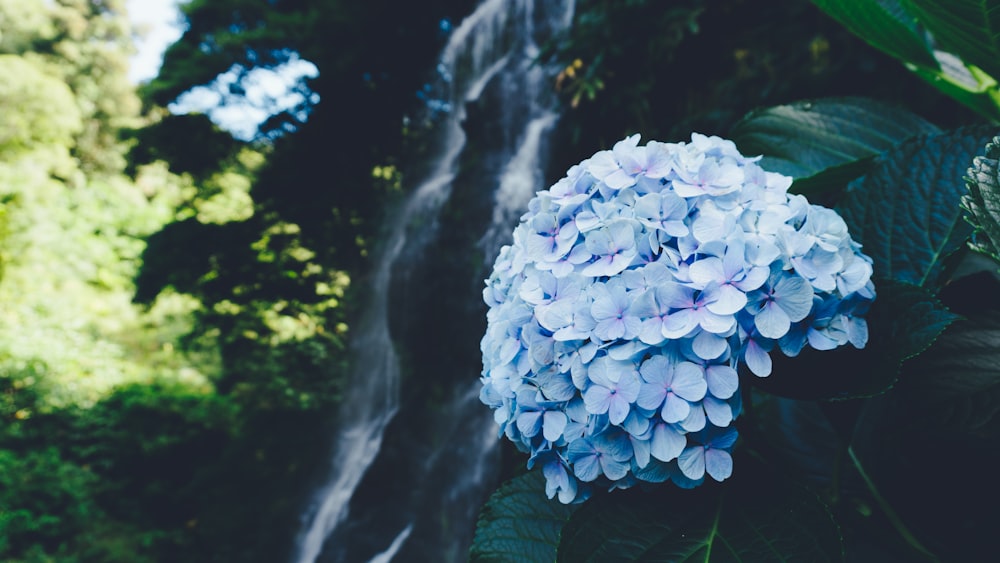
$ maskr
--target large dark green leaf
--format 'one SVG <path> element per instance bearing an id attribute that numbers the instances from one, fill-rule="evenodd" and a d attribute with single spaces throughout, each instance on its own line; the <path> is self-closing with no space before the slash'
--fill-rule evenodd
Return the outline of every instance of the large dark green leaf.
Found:
<path id="1" fill-rule="evenodd" d="M 758 438 L 753 445 L 760 448 L 762 442 L 766 443 L 768 460 L 774 463 L 779 463 L 801 480 L 818 489 L 824 489 L 830 486 L 834 478 L 838 456 L 845 446 L 823 409 L 830 404 L 813 401 L 794 400 L 766 393 L 754 393 L 752 407 L 753 415 L 749 421 L 755 425 L 753 430 Z"/>
<path id="2" fill-rule="evenodd" d="M 945 328 L 960 317 L 951 312 L 925 289 L 910 284 L 880 279 L 876 284 L 878 295 L 867 317 L 869 329 L 869 343 L 861 350 L 846 346 L 830 351 L 818 351 L 807 348 L 795 358 L 788 358 L 775 351 L 771 352 L 774 363 L 772 374 L 764 379 L 747 374 L 744 379 L 763 390 L 780 396 L 798 399 L 848 399 L 870 397 L 883 393 L 895 384 L 901 363 L 921 353 L 933 343 Z"/>
<path id="3" fill-rule="evenodd" d="M 591 499 L 574 515 L 564 529 L 559 549 L 559 561 L 576 563 L 637 562 L 704 563 L 782 561 L 822 562 L 843 560 L 843 547 L 839 528 L 823 503 L 811 492 L 787 481 L 773 468 L 764 468 L 751 459 L 736 459 L 734 478 L 720 486 L 704 486 L 694 490 L 682 490 L 669 486 L 640 490 L 618 491 Z"/>
<path id="4" fill-rule="evenodd" d="M 995 137 L 991 143 L 986 147 L 985 156 L 976 157 L 973 161 L 973 165 L 968 172 L 967 184 L 968 192 L 962 199 L 962 205 L 969 214 L 965 217 L 975 228 L 974 238 L 969 245 L 974 249 L 1000 261 L 1000 167 L 997 162 L 1000 157 L 1000 137 Z"/>
<path id="5" fill-rule="evenodd" d="M 914 18 L 895 0 L 812 0 L 815 4 L 854 33 L 875 47 L 905 62 L 929 68 L 938 68 L 931 48 L 915 24 Z"/>
<path id="6" fill-rule="evenodd" d="M 730 136 L 745 155 L 764 155 L 760 163 L 766 170 L 792 176 L 795 180 L 792 190 L 801 193 L 817 192 L 830 187 L 840 187 L 864 173 L 871 158 L 888 150 L 911 136 L 939 132 L 935 126 L 906 110 L 873 100 L 861 98 L 831 98 L 770 107 L 750 113 L 732 129 Z"/>
<path id="7" fill-rule="evenodd" d="M 910 10 L 917 18 L 932 34 L 936 42 L 944 49 L 953 53 L 968 63 L 976 66 L 994 77 L 1000 77 L 1000 1 L 994 0 L 905 0 Z"/>
<path id="8" fill-rule="evenodd" d="M 951 325 L 931 348 L 916 361 L 908 362 L 903 369 L 898 395 L 908 411 L 916 418 L 914 425 L 918 428 L 942 430 L 990 439 L 996 445 L 1000 439 L 1000 302 L 995 297 L 1000 290 L 1000 284 L 993 274 L 984 272 L 958 280 L 941 295 L 953 302 L 966 315 L 965 319 Z"/>
<path id="9" fill-rule="evenodd" d="M 506 482 L 493 494 L 480 513 L 472 546 L 469 560 L 475 562 L 496 562 L 527 563 L 555 561 L 557 548 L 562 527 L 576 509 L 578 505 L 564 505 L 555 500 L 546 499 L 544 490 L 545 481 L 541 471 L 533 471 Z"/>
<path id="10" fill-rule="evenodd" d="M 945 257 L 964 245 L 973 228 L 962 219 L 961 199 L 967 190 L 962 179 L 974 156 L 983 152 L 983 147 L 996 131 L 989 127 L 972 127 L 938 135 L 921 136 L 905 142 L 879 158 L 869 173 L 864 177 L 851 183 L 838 209 L 847 223 L 853 238 L 862 243 L 864 252 L 873 258 L 875 277 L 893 279 L 933 288 L 938 284 Z"/>
<path id="11" fill-rule="evenodd" d="M 995 549 L 993 534 L 1000 523 L 993 506 L 1000 493 L 1000 481 L 972 478 L 978 468 L 996 467 L 1000 461 L 1000 327 L 1000 282 L 994 272 L 980 272 L 954 280 L 938 294 L 949 307 L 967 317 L 951 324 L 927 351 L 903 365 L 897 386 L 890 393 L 866 402 L 851 442 L 855 464 L 867 474 L 868 485 L 895 514 L 896 519 L 912 537 L 905 538 L 914 550 L 926 549 L 949 561 L 977 561 Z M 927 487 L 927 483 L 948 479 L 945 487 Z"/>

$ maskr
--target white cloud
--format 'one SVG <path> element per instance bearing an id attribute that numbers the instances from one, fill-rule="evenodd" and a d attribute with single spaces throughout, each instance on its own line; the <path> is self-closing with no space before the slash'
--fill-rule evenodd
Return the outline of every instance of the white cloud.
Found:
<path id="1" fill-rule="evenodd" d="M 238 79 L 238 67 L 220 75 L 209 85 L 196 87 L 182 94 L 168 109 L 175 114 L 196 112 L 208 114 L 211 120 L 240 139 L 249 140 L 256 135 L 259 125 L 270 116 L 290 109 L 306 101 L 302 93 L 291 91 L 302 79 L 318 77 L 318 70 L 315 65 L 292 54 L 289 61 L 273 69 L 254 68 L 242 79 L 241 86 L 245 94 L 241 96 L 226 95 L 230 88 Z M 318 100 L 309 100 L 312 104 Z"/>
<path id="2" fill-rule="evenodd" d="M 136 38 L 137 53 L 130 60 L 129 78 L 134 83 L 146 82 L 156 76 L 162 63 L 162 57 L 165 49 L 182 36 L 184 23 L 178 8 L 179 0 L 127 0 L 126 6 Z"/>
<path id="3" fill-rule="evenodd" d="M 237 72 L 233 70 L 220 75 L 210 84 L 193 88 L 180 96 L 167 109 L 176 114 L 195 112 L 206 113 L 216 124 L 232 133 L 235 137 L 248 140 L 254 137 L 260 124 L 270 116 L 305 102 L 303 95 L 291 90 L 300 80 L 317 76 L 319 70 L 310 62 L 299 58 L 293 54 L 288 62 L 273 69 L 255 69 L 248 73 L 241 85 L 246 95 L 238 97 L 227 95 L 229 88 L 237 79 Z M 162 63 L 162 56 L 167 47 L 181 37 L 185 24 L 177 5 L 189 0 L 127 0 L 127 8 L 136 36 L 137 54 L 131 58 L 129 76 L 133 83 L 145 82 L 156 76 Z"/>

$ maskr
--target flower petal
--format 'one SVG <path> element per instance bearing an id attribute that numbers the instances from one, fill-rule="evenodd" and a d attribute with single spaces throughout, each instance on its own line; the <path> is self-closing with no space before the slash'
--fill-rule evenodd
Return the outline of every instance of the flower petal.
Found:
<path id="1" fill-rule="evenodd" d="M 705 449 L 701 446 L 696 445 L 685 449 L 678 457 L 678 465 L 683 475 L 691 479 L 701 479 L 705 473 Z"/>
<path id="2" fill-rule="evenodd" d="M 704 454 L 705 471 L 716 481 L 722 481 L 731 476 L 733 467 L 732 457 L 729 453 L 723 450 L 709 449 Z"/>
<path id="3" fill-rule="evenodd" d="M 682 434 L 674 430 L 672 426 L 663 423 L 659 423 L 653 427 L 652 437 L 650 443 L 650 454 L 655 458 L 665 462 L 670 461 L 678 457 L 683 450 L 686 444 L 686 439 Z"/>

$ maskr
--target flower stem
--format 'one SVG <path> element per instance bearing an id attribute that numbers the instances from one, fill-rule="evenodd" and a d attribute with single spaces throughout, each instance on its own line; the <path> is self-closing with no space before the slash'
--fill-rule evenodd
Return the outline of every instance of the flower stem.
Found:
<path id="1" fill-rule="evenodd" d="M 848 448 L 848 454 L 854 466 L 864 481 L 874 499 L 879 506 L 890 523 L 896 530 L 904 540 L 908 544 L 917 552 L 923 556 L 926 560 L 937 562 L 941 560 L 926 548 L 913 534 L 902 521 L 898 515 L 884 498 L 878 491 L 874 483 L 864 469 L 860 461 L 857 457 L 852 448 Z"/>

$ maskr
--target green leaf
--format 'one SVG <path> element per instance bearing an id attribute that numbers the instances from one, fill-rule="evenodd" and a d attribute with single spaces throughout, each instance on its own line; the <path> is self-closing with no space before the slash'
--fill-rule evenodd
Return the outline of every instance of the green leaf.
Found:
<path id="1" fill-rule="evenodd" d="M 985 156 L 976 157 L 966 179 L 968 191 L 962 198 L 962 206 L 967 212 L 966 219 L 976 229 L 969 247 L 990 257 L 1000 262 L 1000 166 L 997 161 L 1000 156 L 1000 137 L 996 137 L 986 147 Z"/>
<path id="2" fill-rule="evenodd" d="M 994 77 L 1000 77 L 1000 1 L 994 0 L 906 0 L 908 7 L 924 27 L 930 31 L 936 41 L 944 50 L 952 52 L 968 64 L 974 65 Z"/>
<path id="3" fill-rule="evenodd" d="M 919 419 L 916 423 L 918 427 L 927 427 L 991 439 L 995 445 L 1000 437 L 1000 309 L 993 308 L 951 326 L 929 350 L 921 356 L 920 361 L 908 363 L 904 368 L 900 392 L 908 411 Z"/>
<path id="4" fill-rule="evenodd" d="M 934 49 L 927 40 L 923 31 L 916 23 L 915 13 L 908 10 L 913 5 L 903 6 L 898 0 L 812 0 L 816 5 L 851 31 L 873 46 L 898 59 L 919 76 L 944 93 L 989 119 L 1000 120 L 1000 94 L 995 80 L 975 67 L 970 68 L 957 56 L 948 52 Z M 977 3 L 962 0 L 966 5 Z"/>
<path id="5" fill-rule="evenodd" d="M 1000 121 L 1000 93 L 996 80 L 977 69 L 967 67 L 963 61 L 953 54 L 936 50 L 935 54 L 940 64 L 940 69 L 931 69 L 920 67 L 910 67 L 913 72 L 948 96 L 963 104 L 992 121 Z"/>
<path id="6" fill-rule="evenodd" d="M 892 392 L 865 403 L 850 446 L 856 467 L 867 474 L 865 482 L 882 507 L 894 513 L 894 525 L 915 551 L 935 553 L 942 561 L 976 561 L 995 550 L 995 499 L 1000 498 L 1000 481 L 973 477 L 982 469 L 1000 465 L 1000 431 L 995 380 L 999 311 L 997 305 L 983 299 L 978 314 L 951 326 L 926 353 L 904 365 L 899 384 Z"/>
<path id="7" fill-rule="evenodd" d="M 588 500 L 564 528 L 559 548 L 559 560 L 573 563 L 627 561 L 682 563 L 686 562 L 843 561 L 843 545 L 839 528 L 824 504 L 811 492 L 787 481 L 773 468 L 765 468 L 753 459 L 739 458 L 736 463 L 734 476 L 722 486 L 707 485 L 693 490 L 683 490 L 670 486 L 653 487 L 646 490 L 617 491 Z"/>
<path id="8" fill-rule="evenodd" d="M 792 176 L 795 180 L 791 190 L 800 193 L 809 193 L 842 186 L 865 172 L 871 158 L 916 135 L 940 132 L 938 128 L 907 110 L 865 98 L 830 98 L 776 106 L 751 112 L 734 127 L 730 135 L 743 154 L 762 154 L 761 166 L 766 170 Z"/>
<path id="9" fill-rule="evenodd" d="M 988 127 L 970 127 L 938 135 L 921 136 L 907 141 L 879 158 L 866 176 L 851 183 L 838 210 L 845 220 L 854 239 L 862 243 L 864 252 L 873 258 L 875 277 L 893 279 L 933 288 L 938 284 L 944 259 L 964 244 L 973 228 L 961 218 L 960 202 L 967 189 L 962 181 L 969 163 L 996 131 Z"/>
<path id="10" fill-rule="evenodd" d="M 544 477 L 540 470 L 526 473 L 503 484 L 490 498 L 481 511 L 470 551 L 469 560 L 473 562 L 514 562 L 519 563 L 555 561 L 562 527 L 579 505 L 566 505 L 546 498 Z"/>
<path id="11" fill-rule="evenodd" d="M 813 401 L 794 400 L 766 393 L 755 393 L 752 400 L 752 417 L 746 422 L 754 425 L 752 433 L 758 440 L 753 442 L 755 447 L 760 447 L 762 442 L 766 444 L 768 461 L 779 464 L 799 479 L 818 490 L 829 487 L 834 480 L 834 474 L 837 469 L 838 457 L 844 448 L 843 441 L 822 409 L 830 404 Z"/>
<path id="12" fill-rule="evenodd" d="M 772 374 L 763 379 L 748 374 L 745 379 L 766 392 L 793 399 L 850 399 L 871 397 L 885 392 L 895 384 L 901 363 L 927 349 L 949 325 L 960 317 L 951 312 L 925 289 L 911 284 L 887 280 L 876 280 L 877 296 L 867 317 L 869 329 L 869 341 L 866 348 L 860 350 L 847 346 L 830 351 L 819 351 L 807 348 L 794 358 L 787 358 L 776 351 L 771 353 L 774 364 Z"/>
<path id="13" fill-rule="evenodd" d="M 914 18 L 895 0 L 813 0 L 814 4 L 845 26 L 849 30 L 873 46 L 905 62 L 929 68 L 937 68 L 938 64 L 927 41 L 916 26 Z"/>

